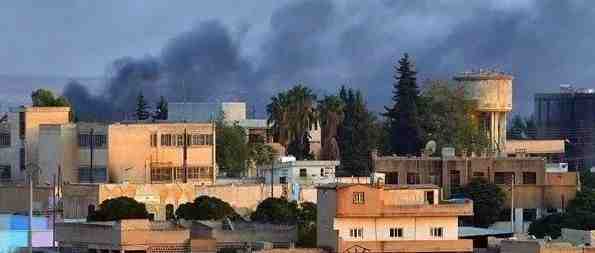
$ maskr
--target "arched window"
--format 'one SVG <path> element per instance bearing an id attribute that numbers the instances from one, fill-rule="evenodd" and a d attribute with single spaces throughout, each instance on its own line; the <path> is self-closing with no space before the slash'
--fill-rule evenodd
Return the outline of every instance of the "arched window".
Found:
<path id="1" fill-rule="evenodd" d="M 175 218 L 174 215 L 174 206 L 171 204 L 167 204 L 166 207 L 166 220 L 173 220 Z"/>

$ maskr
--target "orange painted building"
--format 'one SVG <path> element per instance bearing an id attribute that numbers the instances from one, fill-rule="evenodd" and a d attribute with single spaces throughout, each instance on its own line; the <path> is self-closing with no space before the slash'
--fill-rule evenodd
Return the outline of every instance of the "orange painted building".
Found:
<path id="1" fill-rule="evenodd" d="M 473 203 L 469 200 L 457 202 L 440 201 L 440 188 L 433 185 L 411 185 L 407 186 L 359 184 L 331 184 L 318 187 L 317 230 L 317 246 L 329 249 L 333 252 L 472 252 L 472 240 L 462 240 L 458 238 L 458 216 L 473 216 Z"/>

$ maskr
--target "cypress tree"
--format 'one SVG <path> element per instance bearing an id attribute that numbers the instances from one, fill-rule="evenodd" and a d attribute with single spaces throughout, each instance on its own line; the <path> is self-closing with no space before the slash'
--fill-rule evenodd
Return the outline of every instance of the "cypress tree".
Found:
<path id="1" fill-rule="evenodd" d="M 155 113 L 153 115 L 153 119 L 156 120 L 167 120 L 168 110 L 168 104 L 164 97 L 162 95 L 158 103 L 157 101 Z"/>
<path id="2" fill-rule="evenodd" d="M 394 104 L 392 108 L 386 107 L 386 116 L 390 126 L 390 135 L 391 151 L 396 154 L 401 155 L 413 155 L 418 153 L 422 147 L 422 133 L 419 121 L 418 109 L 419 97 L 419 93 L 416 81 L 416 72 L 413 68 L 413 64 L 410 61 L 408 54 L 405 54 L 399 61 L 399 67 L 395 66 L 395 73 L 394 77 L 395 81 L 393 85 L 393 98 Z"/>
<path id="3" fill-rule="evenodd" d="M 143 92 L 140 92 L 138 97 L 137 98 L 137 106 L 135 112 L 135 113 L 137 120 L 144 120 L 148 119 L 150 115 L 149 110 L 148 112 L 149 107 L 142 93 Z"/>

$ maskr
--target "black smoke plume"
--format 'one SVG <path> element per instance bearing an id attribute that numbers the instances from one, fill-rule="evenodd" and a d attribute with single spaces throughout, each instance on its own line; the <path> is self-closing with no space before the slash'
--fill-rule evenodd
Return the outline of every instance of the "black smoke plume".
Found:
<path id="1" fill-rule="evenodd" d="M 297 83 L 304 83 L 320 93 L 335 92 L 338 87 L 345 84 L 362 90 L 373 110 L 381 111 L 383 105 L 390 103 L 390 91 L 392 87 L 392 67 L 403 53 L 407 52 L 414 57 L 420 79 L 450 79 L 457 72 L 481 68 L 494 68 L 514 74 L 514 111 L 526 114 L 532 113 L 532 97 L 535 92 L 556 91 L 559 84 L 568 82 L 587 86 L 595 77 L 595 50 L 590 49 L 595 43 L 595 34 L 591 31 L 595 24 L 595 4 L 587 1 L 522 1 L 354 1 L 308 0 L 290 3 L 275 10 L 269 19 L 268 30 L 262 37 L 257 51 L 248 56 L 244 51 L 245 41 L 229 27 L 216 20 L 199 23 L 194 28 L 171 39 L 164 47 L 159 56 L 138 59 L 126 58 L 116 61 L 108 72 L 104 90 L 98 95 L 92 95 L 81 85 L 67 85 L 65 94 L 79 112 L 115 119 L 132 109 L 135 97 L 141 91 L 154 102 L 159 95 L 164 95 L 170 101 L 217 101 L 242 100 L 254 105 L 262 112 L 271 95 Z"/>

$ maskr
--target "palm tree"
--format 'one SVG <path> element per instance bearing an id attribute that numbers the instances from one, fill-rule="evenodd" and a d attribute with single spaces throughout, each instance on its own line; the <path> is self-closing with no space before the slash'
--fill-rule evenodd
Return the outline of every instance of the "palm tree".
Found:
<path id="1" fill-rule="evenodd" d="M 308 132 L 313 128 L 318 128 L 318 116 L 315 108 L 316 96 L 310 89 L 302 85 L 298 85 L 285 92 L 280 93 L 271 99 L 271 103 L 267 107 L 267 111 L 269 115 L 268 123 L 272 125 L 272 130 L 273 134 L 279 143 L 286 147 L 293 147 L 287 152 L 299 159 L 305 159 L 309 155 L 308 142 L 309 137 Z"/>
<path id="2" fill-rule="evenodd" d="M 337 130 L 343 119 L 344 113 L 344 101 L 336 95 L 329 96 L 326 96 L 318 102 L 318 110 L 320 119 L 322 139 L 322 146 L 321 159 L 326 160 L 335 160 L 340 159 L 339 149 L 337 141 Z"/>

